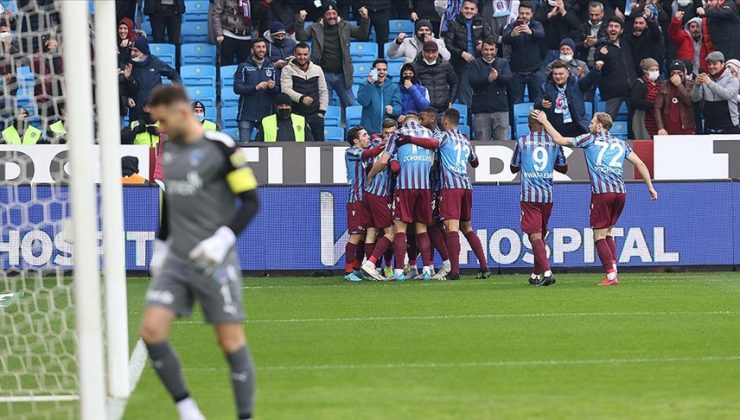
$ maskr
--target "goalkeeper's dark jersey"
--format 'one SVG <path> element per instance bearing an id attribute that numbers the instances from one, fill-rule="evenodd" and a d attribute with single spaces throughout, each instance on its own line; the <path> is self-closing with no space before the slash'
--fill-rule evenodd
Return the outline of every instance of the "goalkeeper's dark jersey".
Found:
<path id="1" fill-rule="evenodd" d="M 166 238 L 170 245 L 170 250 L 177 255 L 186 258 L 191 250 L 201 241 L 211 236 L 219 227 L 229 225 L 237 212 L 235 196 L 254 189 L 258 186 L 252 171 L 247 167 L 244 156 L 231 138 L 223 133 L 206 131 L 203 139 L 191 144 L 181 144 L 170 140 L 163 145 L 163 156 L 165 183 L 165 204 L 162 229 L 166 231 L 162 239 Z"/>

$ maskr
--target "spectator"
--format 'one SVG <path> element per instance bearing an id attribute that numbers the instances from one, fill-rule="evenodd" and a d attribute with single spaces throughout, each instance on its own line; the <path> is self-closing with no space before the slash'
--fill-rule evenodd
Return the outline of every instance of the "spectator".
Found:
<path id="1" fill-rule="evenodd" d="M 116 21 L 120 22 L 122 19 L 127 18 L 133 22 L 134 21 L 136 9 L 138 1 L 124 0 L 115 0 L 116 14 Z"/>
<path id="2" fill-rule="evenodd" d="M 119 77 L 118 81 L 119 85 L 119 109 L 121 118 L 129 114 L 129 108 L 133 108 L 135 104 L 134 98 L 138 90 L 138 84 L 135 78 L 131 77 L 133 72 L 133 64 L 129 62 L 119 69 Z"/>
<path id="3" fill-rule="evenodd" d="M 654 116 L 655 114 L 654 108 L 659 88 L 659 84 L 658 79 L 660 74 L 660 70 L 658 62 L 651 58 L 645 58 L 639 63 L 643 73 L 633 85 L 631 97 L 631 101 L 632 116 L 631 125 L 634 139 L 652 139 L 657 133 L 657 127 Z"/>
<path id="4" fill-rule="evenodd" d="M 4 143 L 10 145 L 31 145 L 36 144 L 41 140 L 42 132 L 39 128 L 32 126 L 29 121 L 29 112 L 24 108 L 20 106 L 16 108 L 16 114 L 13 119 L 13 123 L 1 132 L 2 138 Z"/>
<path id="5" fill-rule="evenodd" d="M 438 46 L 435 42 L 428 42 L 424 44 L 423 53 L 417 58 L 413 64 L 417 78 L 426 89 L 428 89 L 431 106 L 437 109 L 438 112 L 442 112 L 451 106 L 457 96 L 458 86 L 458 79 L 453 68 L 449 62 L 444 61 L 439 57 Z"/>
<path id="6" fill-rule="evenodd" d="M 708 17 L 708 26 L 714 49 L 717 51 L 722 52 L 726 59 L 740 59 L 740 18 L 737 7 L 732 0 L 709 0 L 706 8 L 701 7 L 697 8 L 697 15 Z"/>
<path id="7" fill-rule="evenodd" d="M 730 71 L 726 71 L 724 55 L 719 51 L 714 51 L 707 55 L 706 59 L 708 67 L 708 73 L 702 73 L 697 76 L 691 92 L 691 97 L 694 102 L 704 101 L 704 134 L 734 134 L 739 132 L 738 127 L 739 123 L 738 116 L 738 99 L 739 83 L 737 78 Z"/>
<path id="8" fill-rule="evenodd" d="M 121 132 L 121 140 L 122 144 L 129 144 L 145 146 L 152 148 L 157 148 L 162 138 L 159 128 L 159 122 L 145 122 L 142 120 L 135 120 L 130 123 L 129 127 L 124 127 Z M 158 156 L 159 151 L 157 153 Z"/>
<path id="9" fill-rule="evenodd" d="M 358 102 L 362 107 L 361 125 L 370 133 L 380 133 L 382 130 L 382 123 L 385 118 L 395 118 L 399 116 L 402 110 L 399 90 L 399 86 L 392 82 L 391 78 L 387 73 L 388 62 L 383 59 L 377 59 L 373 64 L 373 71 L 370 72 L 366 81 L 360 85 L 358 92 Z"/>
<path id="10" fill-rule="evenodd" d="M 463 5 L 463 0 L 448 0 L 447 2 L 446 9 L 441 13 L 442 17 L 440 28 L 440 36 L 443 36 L 448 30 L 450 24 L 458 15 Z"/>
<path id="11" fill-rule="evenodd" d="M 421 20 L 426 20 L 430 21 L 431 27 L 431 31 L 434 33 L 440 33 L 441 16 L 437 11 L 434 3 L 427 0 L 412 0 L 409 2 L 410 10 L 410 19 L 415 23 Z"/>
<path id="12" fill-rule="evenodd" d="M 63 80 L 64 74 L 62 54 L 55 36 L 45 35 L 41 37 L 42 49 L 40 53 L 33 54 L 30 59 L 31 69 L 36 78 L 36 83 L 34 89 L 35 100 L 41 122 L 42 131 L 47 129 L 50 121 L 59 115 L 58 104 L 64 100 L 64 85 Z"/>
<path id="13" fill-rule="evenodd" d="M 675 14 L 668 27 L 667 35 L 669 40 L 674 44 L 677 49 L 676 59 L 692 61 L 694 70 L 697 74 L 699 68 L 706 68 L 706 63 L 705 59 L 707 54 L 706 48 L 702 38 L 702 20 L 699 16 L 691 19 L 681 28 L 684 15 L 684 12 L 678 10 Z"/>
<path id="14" fill-rule="evenodd" d="M 415 36 L 409 37 L 404 33 L 400 33 L 395 40 L 390 46 L 388 50 L 388 56 L 391 58 L 404 58 L 405 63 L 410 63 L 414 61 L 422 51 L 424 45 L 427 41 L 431 41 L 437 43 L 439 51 L 439 55 L 446 61 L 450 59 L 450 53 L 447 49 L 444 41 L 433 37 L 432 24 L 427 20 L 416 20 L 415 27 Z"/>
<path id="15" fill-rule="evenodd" d="M 726 67 L 738 80 L 740 84 L 740 60 L 736 59 L 731 59 L 726 62 Z M 740 108 L 740 90 L 738 93 L 738 105 Z"/>
<path id="16" fill-rule="evenodd" d="M 402 107 L 401 114 L 404 115 L 410 112 L 418 114 L 421 110 L 430 106 L 429 92 L 421 83 L 417 78 L 415 69 L 413 63 L 408 63 L 403 65 L 400 72 L 401 79 L 399 83 L 399 88 Z"/>
<path id="17" fill-rule="evenodd" d="M 324 141 L 324 118 L 329 102 L 329 96 L 324 73 L 321 67 L 309 61 L 309 47 L 304 43 L 299 43 L 294 50 L 294 58 L 282 69 L 280 82 L 282 92 L 287 94 L 295 104 L 292 108 L 295 113 L 305 117 L 307 122 L 311 129 L 315 141 Z"/>
<path id="18" fill-rule="evenodd" d="M 542 24 L 545 34 L 545 41 L 541 43 L 541 50 L 545 58 L 545 63 L 550 63 L 559 58 L 560 40 L 567 38 L 575 38 L 578 34 L 580 22 L 577 15 L 577 7 L 569 0 L 555 0 L 553 1 L 541 1 L 534 12 L 534 19 Z"/>
<path id="19" fill-rule="evenodd" d="M 59 117 L 54 122 L 50 124 L 46 133 L 46 140 L 43 142 L 46 144 L 66 144 L 67 142 L 66 136 L 67 132 L 64 123 L 65 111 L 65 107 L 64 102 L 60 102 L 58 106 L 59 112 Z"/>
<path id="20" fill-rule="evenodd" d="M 276 114 L 270 115 L 263 118 L 257 136 L 257 141 L 269 142 L 282 141 L 290 141 L 301 142 L 314 140 L 311 129 L 306 130 L 306 119 L 302 116 L 292 113 L 292 102 L 290 97 L 284 93 L 279 93 L 275 99 Z"/>
<path id="21" fill-rule="evenodd" d="M 128 17 L 121 19 L 118 25 L 118 58 L 119 64 L 130 62 L 130 49 L 134 42 L 138 37 L 134 30 L 134 22 Z"/>
<path id="22" fill-rule="evenodd" d="M 145 0 L 144 13 L 150 17 L 152 32 L 152 38 L 155 43 L 165 43 L 165 31 L 167 36 L 167 42 L 171 44 L 180 45 L 181 37 L 181 33 L 182 15 L 185 11 L 185 5 L 184 0 Z"/>
<path id="23" fill-rule="evenodd" d="M 279 72 L 288 62 L 289 57 L 291 57 L 296 45 L 296 41 L 292 38 L 288 38 L 285 25 L 281 21 L 276 21 L 272 23 L 269 31 L 265 32 L 265 37 L 267 48 L 267 56 L 274 66 Z"/>
<path id="24" fill-rule="evenodd" d="M 139 174 L 139 161 L 137 157 L 133 156 L 125 156 L 121 158 L 122 172 L 121 182 L 125 185 L 142 185 L 147 184 L 147 180 Z"/>
<path id="25" fill-rule="evenodd" d="M 193 113 L 197 121 L 201 123 L 204 129 L 210 131 L 217 131 L 218 129 L 216 123 L 206 119 L 206 107 L 202 102 L 198 101 L 194 101 L 192 104 Z"/>
<path id="26" fill-rule="evenodd" d="M 507 90 L 511 77 L 511 73 L 508 61 L 503 58 L 497 58 L 497 46 L 495 40 L 489 38 L 483 41 L 480 57 L 468 65 L 467 72 L 473 92 L 471 111 L 473 116 L 472 126 L 475 140 L 504 140 L 508 138 L 509 118 L 509 103 Z"/>
<path id="27" fill-rule="evenodd" d="M 18 64 L 18 57 L 19 51 L 17 42 L 14 40 L 10 25 L 8 21 L 0 17 L 0 76 L 4 81 L 4 86 L 8 90 L 2 94 L 9 96 L 15 96 L 17 91 L 18 86 L 16 78 L 16 68 Z M 4 115 L 3 108 L 5 107 L 0 106 L 0 115 Z"/>
<path id="28" fill-rule="evenodd" d="M 621 106 L 629 97 L 631 90 L 631 84 L 636 78 L 636 74 L 632 59 L 631 50 L 623 47 L 621 43 L 624 25 L 623 21 L 617 17 L 611 17 L 607 24 L 607 38 L 604 44 L 599 46 L 596 57 L 597 61 L 603 61 L 604 63 L 599 84 L 599 88 L 602 100 L 606 101 L 606 111 L 614 120 Z"/>
<path id="29" fill-rule="evenodd" d="M 262 1 L 265 12 L 263 17 L 259 22 L 259 32 L 263 33 L 270 30 L 273 24 L 277 22 L 280 22 L 286 30 L 292 33 L 295 32 L 294 28 L 297 14 L 303 7 L 299 6 L 294 13 L 289 2 L 284 0 L 278 0 L 266 1 Z"/>
<path id="30" fill-rule="evenodd" d="M 364 0 L 360 1 L 353 1 L 354 9 L 354 15 L 369 18 L 369 23 L 375 30 L 376 42 L 378 46 L 378 58 L 384 57 L 384 44 L 388 41 L 390 29 L 389 22 L 391 18 L 390 14 L 391 4 L 391 0 Z M 393 3 L 399 3 L 399 0 L 394 0 Z M 363 6 L 358 8 L 359 4 Z M 370 30 L 368 26 L 368 35 Z M 361 11 L 365 8 L 365 12 Z"/>
<path id="31" fill-rule="evenodd" d="M 180 77 L 176 70 L 155 56 L 150 54 L 149 46 L 147 39 L 142 37 L 134 41 L 131 50 L 131 59 L 133 63 L 132 75 L 138 88 L 132 98 L 133 102 L 129 102 L 130 108 L 129 116 L 131 121 L 142 120 L 149 123 L 149 114 L 143 109 L 146 103 L 152 90 L 156 87 L 162 84 L 161 77 L 164 76 L 173 82 L 180 83 Z"/>
<path id="32" fill-rule="evenodd" d="M 445 37 L 445 43 L 451 54 L 450 61 L 458 77 L 459 82 L 458 95 L 461 102 L 471 106 L 473 93 L 467 76 L 466 69 L 469 63 L 473 62 L 480 54 L 480 50 L 483 40 L 489 38 L 495 39 L 499 36 L 494 31 L 492 20 L 478 15 L 478 7 L 475 0 L 465 0 L 458 15 L 449 25 Z"/>
<path id="33" fill-rule="evenodd" d="M 323 10 L 323 19 L 319 22 L 311 24 L 308 30 L 304 28 L 303 23 L 307 14 L 306 10 L 301 11 L 299 17 L 299 23 L 296 28 L 296 38 L 300 41 L 313 40 L 313 50 L 311 54 L 311 61 L 320 66 L 323 71 L 329 89 L 336 92 L 343 108 L 354 105 L 355 99 L 351 88 L 353 83 L 353 67 L 349 47 L 351 38 L 368 40 L 369 30 L 368 10 L 363 7 L 359 9 L 359 26 L 353 25 L 338 18 L 336 2 L 329 1 Z M 310 120 L 308 124 L 313 125 Z"/>
<path id="34" fill-rule="evenodd" d="M 586 62 L 589 68 L 593 68 L 594 66 L 598 41 L 607 37 L 606 30 L 606 25 L 604 25 L 604 6 L 601 2 L 595 1 L 591 1 L 588 5 L 588 20 L 580 26 L 580 40 L 577 46 L 576 55 L 578 59 Z"/>
<path id="35" fill-rule="evenodd" d="M 659 135 L 678 135 L 695 134 L 696 130 L 695 123 L 693 103 L 691 99 L 692 82 L 687 76 L 687 72 L 684 63 L 680 60 L 674 60 L 669 67 L 669 79 L 662 82 L 655 100 L 654 113 L 655 124 Z"/>
<path id="36" fill-rule="evenodd" d="M 585 62 L 575 58 L 575 43 L 573 39 L 569 38 L 565 38 L 560 42 L 559 51 L 559 58 L 547 65 L 547 72 L 550 72 L 555 61 L 560 61 L 568 63 L 569 73 L 577 78 L 585 77 L 590 70 Z"/>
<path id="37" fill-rule="evenodd" d="M 603 62 L 597 60 L 594 70 L 584 77 L 575 76 L 571 74 L 569 64 L 563 61 L 558 60 L 553 63 L 551 73 L 541 88 L 541 106 L 547 115 L 548 119 L 562 136 L 575 137 L 589 132 L 589 126 L 591 117 L 587 114 L 585 106 L 585 94 L 595 85 L 598 80 Z"/>
<path id="38" fill-rule="evenodd" d="M 211 22 L 217 41 L 220 45 L 220 51 L 221 65 L 231 65 L 235 63 L 240 64 L 246 61 L 249 55 L 253 39 L 258 32 L 257 22 L 264 17 L 265 11 L 262 1 L 230 0 L 214 0 Z"/>
<path id="39" fill-rule="evenodd" d="M 641 74 L 640 62 L 646 58 L 652 58 L 659 62 L 663 62 L 665 55 L 665 48 L 662 33 L 660 28 L 654 20 L 642 15 L 634 16 L 632 23 L 632 32 L 624 37 L 624 41 L 628 43 L 631 49 L 633 62 L 635 65 L 635 70 L 637 74 Z M 644 11 L 652 10 L 646 7 Z M 637 13 L 639 9 L 632 12 Z"/>
<path id="40" fill-rule="evenodd" d="M 261 120 L 273 112 L 273 104 L 275 97 L 280 91 L 278 71 L 266 57 L 267 47 L 264 39 L 256 39 L 252 46 L 252 55 L 244 62 L 239 65 L 235 73 L 233 91 L 240 96 L 239 103 L 239 110 L 237 118 L 239 126 L 239 140 L 243 143 L 249 142 L 252 138 L 253 132 Z"/>
<path id="41" fill-rule="evenodd" d="M 545 34 L 541 23 L 532 20 L 533 10 L 532 4 L 526 1 L 519 4 L 517 20 L 506 26 L 503 36 L 503 43 L 511 46 L 511 59 L 510 66 L 513 74 L 510 86 L 511 99 L 514 104 L 523 102 L 525 85 L 530 95 L 530 101 L 537 102 L 538 98 L 534 96 L 539 92 L 539 88 L 542 83 L 541 77 L 542 58 L 539 45 Z"/>

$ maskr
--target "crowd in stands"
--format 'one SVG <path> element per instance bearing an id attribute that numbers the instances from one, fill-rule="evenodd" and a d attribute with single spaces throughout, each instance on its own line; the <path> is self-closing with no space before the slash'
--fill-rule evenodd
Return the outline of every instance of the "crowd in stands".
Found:
<path id="1" fill-rule="evenodd" d="M 431 106 L 441 113 L 452 106 L 461 111 L 461 131 L 475 140 L 507 140 L 526 133 L 526 116 L 534 106 L 543 109 L 560 133 L 573 136 L 586 132 L 593 112 L 606 111 L 615 120 L 613 134 L 622 138 L 649 139 L 658 134 L 740 133 L 738 102 L 740 91 L 740 0 L 642 0 L 625 2 L 613 0 L 446 0 L 116 0 L 121 118 L 124 125 L 122 142 L 156 146 L 160 138 L 157 121 L 151 121 L 145 104 L 152 89 L 163 83 L 183 83 L 194 101 L 194 110 L 209 129 L 221 129 L 240 141 L 343 141 L 345 130 L 360 123 L 372 133 L 380 132 L 385 118 L 399 119 Z M 0 73 L 3 82 L 0 103 L 2 142 L 10 144 L 61 143 L 65 141 L 62 42 L 86 43 L 62 39 L 58 0 L 0 0 Z"/>

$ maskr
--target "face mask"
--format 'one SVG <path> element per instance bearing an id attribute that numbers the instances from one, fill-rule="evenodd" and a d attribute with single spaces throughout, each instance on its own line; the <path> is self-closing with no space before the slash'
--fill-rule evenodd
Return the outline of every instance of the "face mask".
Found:
<path id="1" fill-rule="evenodd" d="M 659 77 L 659 71 L 649 71 L 647 74 L 649 80 L 654 81 L 658 79 Z"/>
<path id="2" fill-rule="evenodd" d="M 291 110 L 289 109 L 278 109 L 277 112 L 277 116 L 281 119 L 286 119 L 290 118 L 291 112 Z"/>
<path id="3" fill-rule="evenodd" d="M 570 62 L 571 62 L 574 56 L 572 55 L 568 55 L 560 54 L 559 58 L 560 58 L 561 61 Z"/>
<path id="4" fill-rule="evenodd" d="M 144 55 L 140 55 L 135 57 L 133 56 L 132 55 L 131 60 L 134 62 L 142 62 L 144 58 Z"/>
<path id="5" fill-rule="evenodd" d="M 428 65 L 433 65 L 436 63 L 436 59 L 435 61 L 429 61 L 425 58 L 424 57 L 424 62 Z"/>
<path id="6" fill-rule="evenodd" d="M 197 121 L 201 123 L 205 120 L 205 115 L 203 114 L 194 114 Z"/>
<path id="7" fill-rule="evenodd" d="M 551 7 L 555 7 L 557 4 L 557 2 L 552 0 L 548 0 L 548 3 Z"/>
<path id="8" fill-rule="evenodd" d="M 691 0 L 677 0 L 679 7 L 685 7 L 691 4 Z"/>

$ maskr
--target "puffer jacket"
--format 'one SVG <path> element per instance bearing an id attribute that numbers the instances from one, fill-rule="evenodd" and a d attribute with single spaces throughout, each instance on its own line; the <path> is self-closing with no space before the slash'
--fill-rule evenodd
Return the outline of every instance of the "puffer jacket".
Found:
<path id="1" fill-rule="evenodd" d="M 339 27 L 339 37 L 341 45 L 343 61 L 342 66 L 346 86 L 349 87 L 353 85 L 353 68 L 350 51 L 350 39 L 353 38 L 364 41 L 368 40 L 370 28 L 370 20 L 360 18 L 357 25 L 353 25 L 346 21 L 340 19 L 337 24 Z M 310 59 L 314 63 L 320 63 L 324 44 L 324 25 L 323 20 L 312 24 L 307 29 L 301 24 L 296 24 L 296 39 L 300 41 L 313 40 Z"/>
<path id="2" fill-rule="evenodd" d="M 738 112 L 738 99 L 739 83 L 737 78 L 733 76 L 729 69 L 725 68 L 722 74 L 717 78 L 712 78 L 712 81 L 706 84 L 694 84 L 691 93 L 692 102 L 704 102 L 705 129 L 727 129 L 736 127 L 740 124 Z"/>
<path id="3" fill-rule="evenodd" d="M 497 58 L 491 63 L 487 63 L 482 57 L 469 64 L 467 71 L 468 76 L 473 92 L 473 98 L 471 110 L 473 114 L 481 113 L 508 112 L 509 106 L 507 91 L 508 85 L 512 76 L 508 60 L 501 58 Z M 498 72 L 498 78 L 492 83 L 487 79 L 492 68 Z"/>
<path id="4" fill-rule="evenodd" d="M 144 13 L 147 15 L 151 15 L 157 13 L 161 5 L 162 0 L 145 0 L 144 9 Z M 179 15 L 183 14 L 186 10 L 185 1 L 183 0 L 174 0 L 175 13 Z"/>
<path id="5" fill-rule="evenodd" d="M 448 108 L 450 103 L 454 101 L 457 97 L 459 80 L 452 66 L 449 62 L 443 61 L 439 56 L 436 62 L 430 65 L 425 62 L 422 53 L 413 63 L 417 79 L 422 85 L 428 89 L 431 106 L 435 107 L 438 111 L 442 111 Z"/>
<path id="6" fill-rule="evenodd" d="M 181 82 L 180 76 L 174 68 L 155 57 L 157 56 L 147 55 L 142 62 L 133 62 L 132 77 L 137 81 L 138 89 L 133 98 L 135 102 L 135 107 L 131 108 L 129 115 L 131 121 L 142 119 L 146 115 L 143 109 L 152 90 L 156 87 L 162 84 L 161 77 L 164 76 L 173 82 L 177 83 Z"/>
<path id="7" fill-rule="evenodd" d="M 445 37 L 445 43 L 451 55 L 450 61 L 457 73 L 460 74 L 466 67 L 467 63 L 462 57 L 462 53 L 467 51 L 467 29 L 464 16 L 460 13 L 449 25 Z M 473 47 L 476 47 L 477 42 L 489 38 L 497 40 L 498 36 L 495 29 L 492 19 L 486 18 L 477 15 L 472 18 Z M 478 56 L 477 52 L 472 55 Z"/>
<path id="8" fill-rule="evenodd" d="M 383 119 L 387 117 L 396 119 L 400 114 L 402 109 L 398 85 L 392 81 L 392 79 L 389 75 L 384 81 L 382 86 L 376 83 L 370 84 L 366 81 L 361 84 L 358 91 L 357 100 L 362 107 L 361 125 L 370 133 L 380 133 L 382 130 Z M 394 109 L 392 114 L 387 114 L 385 108 L 388 104 Z"/>
<path id="9" fill-rule="evenodd" d="M 398 83 L 402 106 L 401 114 L 405 115 L 406 113 L 411 112 L 419 113 L 423 109 L 430 106 L 429 93 L 427 90 L 417 79 L 408 90 L 404 89 L 403 82 Z"/>
<path id="10" fill-rule="evenodd" d="M 740 17 L 736 6 L 732 0 L 725 0 L 717 7 L 709 7 L 705 9 L 705 15 L 708 19 L 709 23 L 709 30 L 715 49 L 722 52 L 726 60 L 733 59 L 740 59 Z"/>
<path id="11" fill-rule="evenodd" d="M 234 84 L 233 89 L 235 93 L 240 95 L 239 104 L 238 121 L 250 121 L 255 122 L 260 121 L 265 117 L 272 114 L 274 99 L 277 94 L 280 93 L 280 81 L 278 73 L 270 60 L 266 57 L 261 69 L 257 64 L 251 55 L 244 63 L 239 64 L 234 76 Z M 276 81 L 275 86 L 271 89 L 256 90 L 256 85 L 264 81 L 271 81 Z"/>
<path id="12" fill-rule="evenodd" d="M 328 91 L 324 73 L 320 66 L 310 63 L 305 73 L 292 59 L 282 70 L 280 79 L 281 91 L 289 96 L 293 102 L 293 112 L 303 116 L 312 116 L 320 112 L 325 113 L 328 107 L 329 101 Z M 304 105 L 301 100 L 305 96 L 310 96 L 313 100 L 312 105 Z"/>
<path id="13" fill-rule="evenodd" d="M 251 1 L 251 25 L 245 25 L 242 11 L 239 5 L 239 0 L 214 0 L 212 10 L 211 19 L 210 23 L 213 29 L 215 36 L 224 36 L 224 29 L 240 36 L 254 36 L 259 31 L 257 25 L 263 18 L 266 12 L 262 1 Z"/>

